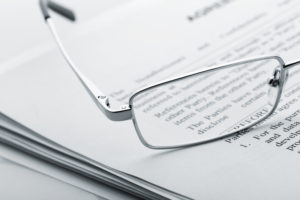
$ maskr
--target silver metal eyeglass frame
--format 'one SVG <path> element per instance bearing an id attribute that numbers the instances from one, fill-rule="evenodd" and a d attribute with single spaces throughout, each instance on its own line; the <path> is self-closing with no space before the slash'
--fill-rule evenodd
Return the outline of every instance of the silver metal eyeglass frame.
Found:
<path id="1" fill-rule="evenodd" d="M 187 147 L 206 143 L 221 139 L 245 130 L 263 121 L 271 115 L 276 109 L 279 103 L 283 88 L 288 76 L 288 69 L 300 64 L 300 60 L 299 60 L 286 64 L 282 58 L 278 56 L 264 56 L 241 60 L 215 66 L 203 68 L 200 70 L 159 82 L 143 88 L 133 93 L 129 99 L 129 103 L 120 107 L 119 109 L 113 109 L 110 104 L 108 96 L 104 94 L 87 78 L 83 75 L 73 62 L 66 51 L 58 35 L 54 24 L 49 13 L 49 9 L 72 21 L 77 20 L 73 11 L 65 7 L 50 0 L 39 0 L 41 10 L 46 23 L 48 26 L 60 50 L 66 61 L 92 99 L 105 116 L 111 120 L 116 121 L 132 120 L 138 136 L 143 145 L 152 149 L 170 149 Z M 241 130 L 211 139 L 196 142 L 187 144 L 170 146 L 155 146 L 148 143 L 142 135 L 136 120 L 134 110 L 132 107 L 134 98 L 138 95 L 146 91 L 163 85 L 190 77 L 198 75 L 205 72 L 209 72 L 225 68 L 233 67 L 238 65 L 245 64 L 256 61 L 270 59 L 277 60 L 280 66 L 280 76 L 278 80 L 278 87 L 279 91 L 274 106 L 268 115 L 262 118 L 256 123 L 246 126 Z M 271 79 L 269 85 L 273 80 Z"/>

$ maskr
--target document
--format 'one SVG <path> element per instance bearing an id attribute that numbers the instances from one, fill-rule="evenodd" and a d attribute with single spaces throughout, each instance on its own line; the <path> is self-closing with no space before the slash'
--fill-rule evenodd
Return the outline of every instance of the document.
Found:
<path id="1" fill-rule="evenodd" d="M 300 88 L 298 79 L 300 66 L 291 70 L 278 107 L 274 114 L 252 130 L 234 135 L 214 142 L 183 149 L 167 150 L 151 150 L 142 145 L 137 136 L 131 121 L 115 122 L 108 120 L 95 105 L 69 68 L 56 48 L 1 75 L 0 84 L 1 91 L 0 108 L 2 112 L 45 137 L 88 158 L 117 170 L 193 199 L 269 199 L 298 198 L 297 188 L 300 177 L 297 167 L 300 163 L 300 110 Z M 126 104 L 131 94 L 138 89 L 156 82 L 186 73 L 199 70 L 204 67 L 244 58 L 266 55 L 279 55 L 289 62 L 300 57 L 300 3 L 295 0 L 257 0 L 253 1 L 231 0 L 218 0 L 190 1 L 168 0 L 162 1 L 134 1 L 122 7 L 100 16 L 85 24 L 77 25 L 76 34 L 64 40 L 67 49 L 76 64 L 84 74 L 98 86 L 100 90 L 109 95 L 111 104 Z M 213 126 L 225 126 L 231 119 L 227 117 L 235 103 L 242 103 L 246 106 L 269 94 L 264 93 L 254 97 L 246 91 L 258 88 L 267 80 L 261 80 L 260 75 L 265 72 L 257 67 L 251 72 L 236 71 L 232 77 L 221 77 L 212 79 L 208 89 L 202 91 L 201 95 L 196 95 L 169 101 L 166 95 L 155 96 L 147 102 L 153 106 L 147 107 L 141 104 L 141 110 L 152 113 L 147 119 L 174 126 L 174 132 L 186 131 L 195 137 L 200 133 L 207 131 L 209 127 L 199 128 L 196 118 L 199 113 L 206 112 L 213 102 L 206 101 L 205 97 L 212 96 L 217 104 L 219 98 L 228 98 L 230 91 L 239 94 L 228 104 L 221 104 L 215 112 L 205 114 L 211 121 Z M 193 88 L 197 83 L 188 82 L 180 87 L 184 89 Z M 239 119 L 235 126 L 244 126 L 248 120 Z M 156 106 L 158 102 L 163 102 L 160 106 Z M 238 116 L 242 113 L 234 113 Z"/>

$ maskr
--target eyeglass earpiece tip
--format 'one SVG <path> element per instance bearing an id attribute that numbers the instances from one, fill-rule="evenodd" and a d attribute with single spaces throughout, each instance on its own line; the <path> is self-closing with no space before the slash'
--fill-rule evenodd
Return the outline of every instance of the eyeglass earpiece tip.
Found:
<path id="1" fill-rule="evenodd" d="M 48 0 L 41 0 L 39 1 L 41 9 L 45 19 L 46 21 L 49 17 L 50 19 L 50 13 L 49 15 L 48 9 L 50 9 L 58 14 L 59 14 L 64 17 L 70 20 L 71 21 L 76 21 L 76 17 L 73 11 L 70 9 L 55 2 Z"/>

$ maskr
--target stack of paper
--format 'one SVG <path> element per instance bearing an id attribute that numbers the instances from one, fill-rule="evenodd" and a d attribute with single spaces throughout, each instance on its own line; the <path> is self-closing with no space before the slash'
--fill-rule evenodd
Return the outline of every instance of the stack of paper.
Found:
<path id="1" fill-rule="evenodd" d="M 68 184 L 64 181 L 59 180 L 47 175 L 31 169 L 20 164 L 10 160 L 2 157 L 2 151 L 1 153 L 0 166 L 2 179 L 1 183 L 1 193 L 0 195 L 1 199 L 20 199 L 25 196 L 31 199 L 51 199 L 56 198 L 77 199 L 100 200 L 98 199 L 104 200 L 107 199 L 99 195 L 94 194 L 77 187 L 71 184 Z M 18 181 L 17 181 L 11 177 L 18 177 Z M 1 145 L 0 149 L 3 149 L 3 145 Z M 52 191 L 60 191 L 59 193 Z"/>

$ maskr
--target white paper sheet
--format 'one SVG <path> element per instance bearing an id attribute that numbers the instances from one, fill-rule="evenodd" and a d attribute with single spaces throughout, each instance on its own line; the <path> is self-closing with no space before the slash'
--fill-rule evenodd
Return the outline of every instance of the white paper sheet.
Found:
<path id="1" fill-rule="evenodd" d="M 152 182 L 195 199 L 218 199 L 222 198 L 239 199 L 281 199 L 287 196 L 293 199 L 297 198 L 297 184 L 300 179 L 297 167 L 300 161 L 297 147 L 292 151 L 285 148 L 297 142 L 297 136 L 280 147 L 273 142 L 267 145 L 265 141 L 276 133 L 281 135 L 278 142 L 297 130 L 285 133 L 282 129 L 297 121 L 297 116 L 290 121 L 284 119 L 297 110 L 298 105 L 297 89 L 282 101 L 280 106 L 286 104 L 277 115 L 258 128 L 246 134 L 207 144 L 185 149 L 160 151 L 148 149 L 140 144 L 131 121 L 119 122 L 109 121 L 96 107 L 70 70 L 57 50 L 53 50 L 1 76 L 1 111 L 40 133 L 65 146 L 109 166 Z M 78 28 L 78 36 L 72 41 L 67 42 L 67 47 L 76 64 L 103 91 L 110 94 L 111 98 L 122 103 L 127 101 L 127 94 L 146 84 L 215 63 L 219 63 L 237 58 L 266 54 L 279 54 L 288 59 L 299 58 L 299 15 L 300 5 L 298 1 L 269 0 L 259 1 L 199 1 L 186 2 L 172 0 L 167 1 L 137 1 L 112 12 Z M 264 133 L 271 124 L 278 124 L 280 120 L 285 124 L 258 139 L 254 136 Z M 194 17 L 192 23 L 187 17 Z"/>

